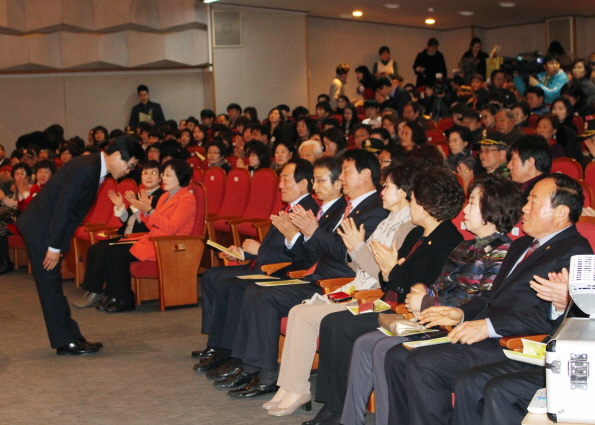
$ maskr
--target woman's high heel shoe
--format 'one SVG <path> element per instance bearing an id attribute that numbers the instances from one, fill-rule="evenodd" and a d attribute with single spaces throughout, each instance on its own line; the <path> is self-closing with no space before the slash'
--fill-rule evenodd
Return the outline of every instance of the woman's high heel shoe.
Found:
<path id="1" fill-rule="evenodd" d="M 275 407 L 268 410 L 268 414 L 272 416 L 287 416 L 292 414 L 300 407 L 306 411 L 310 411 L 312 407 L 311 398 L 311 394 L 304 394 L 299 397 L 295 402 L 290 405 L 286 407 L 282 408 Z"/>
<path id="2" fill-rule="evenodd" d="M 280 401 L 271 400 L 269 401 L 264 403 L 262 406 L 263 409 L 268 411 L 274 408 L 276 408 Z"/>

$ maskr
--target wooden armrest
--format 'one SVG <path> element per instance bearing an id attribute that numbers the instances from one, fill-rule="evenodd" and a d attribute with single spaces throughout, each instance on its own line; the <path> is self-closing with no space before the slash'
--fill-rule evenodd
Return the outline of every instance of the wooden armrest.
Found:
<path id="1" fill-rule="evenodd" d="M 375 290 L 370 290 L 354 291 L 352 294 L 352 298 L 358 301 L 359 304 L 374 301 L 381 298 L 385 293 L 380 289 L 373 289 Z"/>
<path id="2" fill-rule="evenodd" d="M 404 314 L 409 314 L 409 312 L 404 303 L 399 303 L 401 304 L 396 304 L 391 307 L 391 310 L 396 313 L 406 315 Z"/>
<path id="3" fill-rule="evenodd" d="M 272 225 L 270 220 L 267 221 L 262 221 L 254 222 L 253 225 L 254 228 L 260 228 Z"/>
<path id="4" fill-rule="evenodd" d="M 157 241 L 178 240 L 182 241 L 199 240 L 204 240 L 204 236 L 186 235 L 168 235 L 166 236 L 160 236 L 152 237 L 151 236 L 150 241 Z"/>
<path id="5" fill-rule="evenodd" d="M 353 277 L 350 277 L 346 278 L 338 278 L 322 279 L 318 281 L 318 285 L 323 288 L 328 288 L 339 287 L 349 283 L 353 281 L 354 279 Z"/>
<path id="6" fill-rule="evenodd" d="M 287 276 L 293 279 L 299 279 L 305 276 L 307 270 L 298 270 L 294 271 L 291 271 L 287 272 Z"/>
<path id="7" fill-rule="evenodd" d="M 262 220 L 261 218 L 257 219 L 257 218 L 248 219 L 244 218 L 237 218 L 235 219 L 231 219 L 227 220 L 227 222 L 229 225 L 233 225 L 242 223 L 246 222 L 247 223 L 255 223 L 262 222 Z"/>
<path id="8" fill-rule="evenodd" d="M 218 216 L 214 215 L 216 216 L 210 216 L 206 218 L 207 223 L 210 223 L 221 220 L 230 220 L 239 219 L 242 217 L 234 216 Z"/>
<path id="9" fill-rule="evenodd" d="M 500 346 L 501 346 L 510 350 L 518 352 L 522 352 L 523 346 L 521 339 L 527 339 L 533 341 L 540 342 L 548 335 L 516 335 L 514 336 L 510 336 L 502 337 L 499 342 Z"/>
<path id="10" fill-rule="evenodd" d="M 285 262 L 281 263 L 274 263 L 260 266 L 260 270 L 264 272 L 268 275 L 270 275 L 292 264 L 291 262 Z"/>
<path id="11" fill-rule="evenodd" d="M 104 226 L 107 224 L 105 223 L 83 223 L 80 225 L 86 228 L 91 228 L 95 227 Z"/>
<path id="12" fill-rule="evenodd" d="M 131 233 L 124 236 L 127 238 L 140 238 L 144 236 L 149 234 L 149 232 L 141 232 L 137 233 Z"/>
<path id="13" fill-rule="evenodd" d="M 118 231 L 120 227 L 110 226 L 104 226 L 106 225 L 101 226 L 97 225 L 99 226 L 85 227 L 85 231 L 88 233 L 94 233 L 96 234 L 100 232 L 107 232 Z"/>

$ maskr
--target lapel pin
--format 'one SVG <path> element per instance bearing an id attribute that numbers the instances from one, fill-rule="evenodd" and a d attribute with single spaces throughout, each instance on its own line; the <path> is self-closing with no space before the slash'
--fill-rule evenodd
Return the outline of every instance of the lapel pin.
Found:
<path id="1" fill-rule="evenodd" d="M 546 250 L 550 249 L 550 246 L 548 246 L 547 245 Z"/>
<path id="2" fill-rule="evenodd" d="M 356 211 L 356 214 L 359 214 L 359 211 Z"/>
<path id="3" fill-rule="evenodd" d="M 431 245 L 432 243 L 431 239 L 429 242 L 428 240 L 428 245 Z"/>

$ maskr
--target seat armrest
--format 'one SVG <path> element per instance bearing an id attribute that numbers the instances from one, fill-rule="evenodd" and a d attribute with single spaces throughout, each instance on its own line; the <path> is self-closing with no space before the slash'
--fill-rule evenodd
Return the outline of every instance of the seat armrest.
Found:
<path id="1" fill-rule="evenodd" d="M 137 233 L 131 233 L 124 236 L 127 238 L 140 238 L 144 236 L 149 234 L 149 232 L 141 232 Z"/>
<path id="2" fill-rule="evenodd" d="M 352 298 L 358 301 L 359 304 L 375 301 L 381 298 L 385 293 L 380 289 L 375 289 L 371 290 L 354 291 L 352 294 Z"/>
<path id="3" fill-rule="evenodd" d="M 523 346 L 521 339 L 527 339 L 533 341 L 540 342 L 548 335 L 516 335 L 510 336 L 502 337 L 499 342 L 500 346 L 508 349 L 513 351 L 522 352 Z"/>
<path id="4" fill-rule="evenodd" d="M 260 268 L 261 271 L 267 273 L 265 274 L 270 275 L 292 264 L 291 262 L 284 262 L 280 263 L 275 263 L 263 265 Z"/>
<path id="5" fill-rule="evenodd" d="M 306 275 L 307 270 L 298 270 L 294 271 L 291 271 L 287 272 L 287 276 L 293 279 L 300 279 Z"/>

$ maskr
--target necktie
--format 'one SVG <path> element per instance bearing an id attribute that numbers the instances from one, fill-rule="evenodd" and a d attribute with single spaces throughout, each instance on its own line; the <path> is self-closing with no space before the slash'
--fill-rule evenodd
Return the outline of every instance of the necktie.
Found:
<path id="1" fill-rule="evenodd" d="M 323 214 L 324 213 L 322 208 L 320 208 L 316 216 L 317 221 L 319 221 Z"/>
<path id="2" fill-rule="evenodd" d="M 346 219 L 350 214 L 353 208 L 351 201 L 347 204 L 347 206 L 344 213 L 343 219 Z"/>
<path id="3" fill-rule="evenodd" d="M 539 246 L 539 240 L 535 239 L 533 242 L 530 246 L 525 255 L 522 261 L 526 260 Z"/>
<path id="4" fill-rule="evenodd" d="M 286 204 L 288 205 L 281 211 L 283 211 L 287 213 L 291 211 L 291 207 L 292 208 L 290 204 Z"/>

